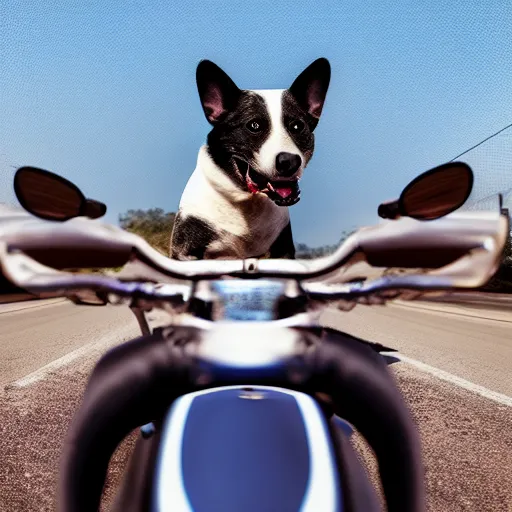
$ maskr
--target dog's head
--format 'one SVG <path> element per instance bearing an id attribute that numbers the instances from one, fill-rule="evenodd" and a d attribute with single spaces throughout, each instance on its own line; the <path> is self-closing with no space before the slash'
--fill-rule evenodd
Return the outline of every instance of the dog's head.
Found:
<path id="1" fill-rule="evenodd" d="M 240 90 L 230 77 L 215 64 L 207 60 L 201 61 L 197 67 L 196 78 L 200 99 L 206 118 L 213 127 L 207 139 L 209 153 L 217 165 L 222 168 L 241 189 L 254 193 L 264 193 L 279 206 L 289 206 L 298 202 L 300 194 L 298 182 L 314 151 L 314 130 L 319 120 L 330 81 L 330 65 L 327 59 L 321 58 L 309 65 L 286 90 Z"/>

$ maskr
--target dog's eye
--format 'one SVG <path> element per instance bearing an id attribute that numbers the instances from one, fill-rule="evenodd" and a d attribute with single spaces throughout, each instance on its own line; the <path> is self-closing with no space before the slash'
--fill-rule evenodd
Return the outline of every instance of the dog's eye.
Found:
<path id="1" fill-rule="evenodd" d="M 298 120 L 294 120 L 290 122 L 289 127 L 290 131 L 294 133 L 300 133 L 304 130 L 305 126 L 305 125 L 302 121 Z"/>
<path id="2" fill-rule="evenodd" d="M 253 120 L 249 121 L 246 126 L 251 132 L 256 133 L 262 130 L 262 122 L 256 119 Z"/>

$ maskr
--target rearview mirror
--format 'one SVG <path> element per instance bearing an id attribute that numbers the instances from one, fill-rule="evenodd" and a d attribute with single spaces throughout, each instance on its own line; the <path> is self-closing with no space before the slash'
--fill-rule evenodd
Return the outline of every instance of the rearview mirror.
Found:
<path id="1" fill-rule="evenodd" d="M 396 219 L 400 217 L 409 217 L 419 220 L 432 220 L 440 218 L 458 209 L 465 203 L 472 191 L 474 180 L 473 172 L 467 164 L 460 162 L 454 162 L 441 165 L 426 172 L 417 177 L 406 186 L 398 200 L 381 203 L 378 209 L 378 215 L 385 219 Z"/>
<path id="2" fill-rule="evenodd" d="M 105 215 L 107 208 L 105 204 L 98 201 L 86 198 L 78 187 L 63 177 L 49 171 L 33 167 L 22 167 L 17 170 L 14 179 L 14 188 L 16 196 L 22 207 L 30 213 L 42 219 L 62 222 L 80 216 L 85 216 L 92 219 L 96 219 Z"/>

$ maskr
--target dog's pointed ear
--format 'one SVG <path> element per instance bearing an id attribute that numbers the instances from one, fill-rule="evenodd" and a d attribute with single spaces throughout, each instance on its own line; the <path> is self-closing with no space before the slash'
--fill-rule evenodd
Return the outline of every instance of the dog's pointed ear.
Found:
<path id="1" fill-rule="evenodd" d="M 330 83 L 331 69 L 329 61 L 325 58 L 319 58 L 309 65 L 295 80 L 289 89 L 289 91 L 304 111 L 309 115 L 311 123 L 314 128 L 318 122 L 322 111 L 328 88 Z"/>
<path id="2" fill-rule="evenodd" d="M 196 80 L 201 103 L 206 117 L 209 123 L 213 125 L 222 120 L 228 112 L 235 108 L 239 99 L 241 91 L 233 81 L 219 66 L 208 60 L 202 60 L 198 65 L 196 72 Z"/>

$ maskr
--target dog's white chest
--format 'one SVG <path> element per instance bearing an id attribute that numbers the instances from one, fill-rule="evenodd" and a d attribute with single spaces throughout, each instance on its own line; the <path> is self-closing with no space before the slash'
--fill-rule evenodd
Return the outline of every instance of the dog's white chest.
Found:
<path id="1" fill-rule="evenodd" d="M 264 255 L 289 222 L 289 213 L 287 208 L 277 206 L 263 194 L 251 195 L 240 191 L 229 183 L 229 178 L 220 173 L 214 174 L 210 173 L 207 179 L 204 173 L 204 169 L 196 168 L 185 188 L 180 203 L 180 211 L 184 215 L 191 215 L 199 218 L 209 223 L 215 229 L 217 237 L 207 249 L 207 255 L 221 257 L 241 258 Z"/>

